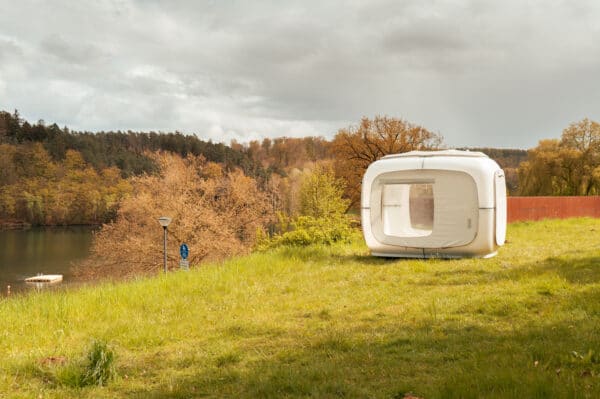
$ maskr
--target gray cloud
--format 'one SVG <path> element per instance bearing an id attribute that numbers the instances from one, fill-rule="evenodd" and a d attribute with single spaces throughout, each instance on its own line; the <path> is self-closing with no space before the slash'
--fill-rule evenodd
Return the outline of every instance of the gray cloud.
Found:
<path id="1" fill-rule="evenodd" d="M 8 62 L 12 59 L 16 59 L 20 58 L 23 54 L 23 50 L 19 44 L 13 39 L 0 36 L 0 62 Z"/>
<path id="2" fill-rule="evenodd" d="M 593 1 L 507 1 L 374 1 L 330 2 L 152 1 L 108 0 L 96 2 L 21 2 L 4 5 L 0 20 L 0 109 L 18 109 L 31 120 L 43 119 L 83 130 L 129 129 L 185 131 L 218 141 L 254 139 L 269 136 L 318 134 L 331 137 L 337 129 L 357 122 L 364 115 L 384 114 L 405 118 L 444 135 L 449 145 L 531 147 L 541 138 L 558 137 L 564 126 L 585 116 L 600 120 L 600 80 L 596 77 L 600 62 L 600 5 Z"/>
<path id="3" fill-rule="evenodd" d="M 87 43 L 81 43 L 77 41 L 69 41 L 59 35 L 50 35 L 50 36 L 43 38 L 39 48 L 41 53 L 45 53 L 54 58 L 53 62 L 82 65 L 92 63 L 107 56 L 98 45 Z"/>
<path id="4" fill-rule="evenodd" d="M 426 51 L 433 52 L 459 51 L 468 47 L 468 43 L 460 36 L 459 32 L 444 29 L 434 25 L 421 30 L 406 28 L 400 28 L 389 34 L 384 40 L 385 48 L 395 52 L 406 52 L 410 53 Z"/>

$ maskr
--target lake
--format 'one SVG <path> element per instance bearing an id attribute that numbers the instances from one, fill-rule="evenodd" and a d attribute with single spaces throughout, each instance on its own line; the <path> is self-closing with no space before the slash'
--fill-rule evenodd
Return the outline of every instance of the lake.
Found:
<path id="1" fill-rule="evenodd" d="M 43 289 L 68 286 L 76 282 L 72 274 L 72 263 L 84 258 L 89 254 L 92 238 L 93 228 L 85 226 L 77 226 L 75 227 L 35 228 L 24 230 L 16 230 L 0 231 L 0 296 L 5 296 L 7 292 L 7 286 L 11 285 L 11 292 L 16 293 L 34 289 Z M 39 273 L 48 274 L 63 274 L 63 282 L 50 285 L 25 283 L 23 280 L 28 277 L 34 276 Z"/>

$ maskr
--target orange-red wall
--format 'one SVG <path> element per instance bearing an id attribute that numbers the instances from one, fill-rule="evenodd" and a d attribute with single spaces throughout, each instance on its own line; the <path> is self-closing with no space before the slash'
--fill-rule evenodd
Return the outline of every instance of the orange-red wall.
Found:
<path id="1" fill-rule="evenodd" d="M 593 196 L 545 197 L 542 196 L 538 197 L 507 197 L 508 222 L 531 220 L 537 220 L 549 218 L 563 218 L 587 216 L 600 218 L 600 196 Z"/>

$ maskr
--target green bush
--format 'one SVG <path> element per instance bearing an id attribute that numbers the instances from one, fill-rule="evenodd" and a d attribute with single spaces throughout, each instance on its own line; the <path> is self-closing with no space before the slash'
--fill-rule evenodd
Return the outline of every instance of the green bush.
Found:
<path id="1" fill-rule="evenodd" d="M 343 179 L 337 179 L 332 169 L 322 165 L 318 165 L 312 173 L 303 180 L 300 190 L 300 211 L 301 215 L 327 219 L 336 218 L 345 214 L 351 202 L 343 197 L 345 186 Z"/>
<path id="2" fill-rule="evenodd" d="M 345 215 L 339 215 L 334 218 L 317 218 L 310 216 L 300 216 L 292 220 L 288 220 L 284 217 L 280 215 L 280 225 L 285 226 L 286 231 L 269 237 L 264 234 L 258 242 L 257 249 L 264 250 L 281 246 L 306 246 L 314 244 L 321 244 L 330 245 L 337 242 L 347 242 L 351 237 L 353 230 L 351 226 L 351 219 Z"/>
<path id="3" fill-rule="evenodd" d="M 349 240 L 353 231 L 351 218 L 345 214 L 349 201 L 343 198 L 344 186 L 343 181 L 336 179 L 332 170 L 323 166 L 317 166 L 311 175 L 304 180 L 300 189 L 301 215 L 294 218 L 289 217 L 280 213 L 277 229 L 279 232 L 270 237 L 263 232 L 257 233 L 257 249 L 264 250 L 280 246 L 306 246 L 314 244 L 323 244 L 328 245 Z"/>

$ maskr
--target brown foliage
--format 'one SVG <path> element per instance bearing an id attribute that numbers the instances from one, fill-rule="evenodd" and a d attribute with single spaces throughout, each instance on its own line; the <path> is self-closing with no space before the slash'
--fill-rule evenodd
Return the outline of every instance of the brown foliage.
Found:
<path id="1" fill-rule="evenodd" d="M 305 176 L 309 173 L 308 170 L 301 170 L 294 168 L 287 173 L 287 176 L 283 177 L 277 174 L 273 174 L 269 180 L 267 189 L 272 193 L 273 203 L 273 208 L 277 211 L 283 212 L 286 216 L 294 216 L 298 214 L 300 207 L 300 197 L 299 195 L 301 184 Z"/>
<path id="2" fill-rule="evenodd" d="M 238 171 L 225 174 L 214 164 L 206 163 L 202 158 L 190 157 L 183 159 L 174 154 L 153 155 L 161 170 L 159 175 L 145 176 L 132 179 L 133 195 L 122 202 L 115 222 L 105 225 L 95 237 L 92 249 L 93 259 L 82 270 L 86 276 L 108 276 L 121 277 L 162 271 L 163 232 L 157 220 L 161 216 L 167 216 L 173 219 L 168 228 L 168 267 L 172 269 L 178 267 L 179 245 L 185 242 L 190 250 L 189 259 L 191 266 L 206 260 L 218 260 L 229 256 L 246 253 L 254 244 L 257 230 L 263 228 L 273 217 L 269 199 L 266 193 L 259 191 L 255 180 Z"/>
<path id="3" fill-rule="evenodd" d="M 352 126 L 338 131 L 332 143 L 332 150 L 335 156 L 335 167 L 336 175 L 344 179 L 347 183 L 346 195 L 351 201 L 351 206 L 357 205 L 360 200 L 360 192 L 362 177 L 368 165 L 386 155 L 406 152 L 414 150 L 428 150 L 438 148 L 442 143 L 442 137 L 438 134 L 429 131 L 423 127 L 411 123 L 404 120 L 385 116 L 376 116 L 373 120 L 364 117 L 358 126 Z"/>
<path id="4" fill-rule="evenodd" d="M 330 142 L 321 137 L 306 137 L 300 138 L 281 137 L 272 139 L 266 138 L 260 143 L 257 141 L 250 141 L 246 148 L 248 156 L 256 162 L 269 167 L 276 171 L 287 171 L 293 168 L 297 168 L 301 169 L 306 167 L 307 163 L 312 163 L 329 158 L 330 154 L 329 150 Z M 240 146 L 237 142 L 231 142 L 232 147 Z"/>

